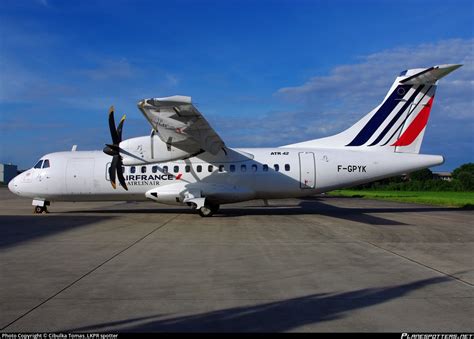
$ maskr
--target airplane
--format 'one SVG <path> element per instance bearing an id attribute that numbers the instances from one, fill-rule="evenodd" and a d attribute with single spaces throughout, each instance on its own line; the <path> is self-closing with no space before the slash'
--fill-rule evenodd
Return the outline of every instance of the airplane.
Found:
<path id="1" fill-rule="evenodd" d="M 58 152 L 45 155 L 30 169 L 14 178 L 8 185 L 10 191 L 20 196 L 32 198 L 35 213 L 45 213 L 51 201 L 137 201 L 150 200 L 158 203 L 189 206 L 197 211 L 201 217 L 209 217 L 218 212 L 220 205 L 256 199 L 297 198 L 361 184 L 441 164 L 445 161 L 443 156 L 419 154 L 439 78 L 440 79 L 463 65 L 447 64 L 421 69 L 411 69 L 401 72 L 380 104 L 349 128 L 336 135 L 272 148 L 229 148 L 194 105 L 190 97 L 177 95 L 168 97 L 144 99 L 138 102 L 138 108 L 152 127 L 150 135 L 121 140 L 125 115 L 116 127 L 113 106 L 109 110 L 109 125 L 112 141 L 101 151 L 76 151 L 75 146 L 70 152 Z"/>

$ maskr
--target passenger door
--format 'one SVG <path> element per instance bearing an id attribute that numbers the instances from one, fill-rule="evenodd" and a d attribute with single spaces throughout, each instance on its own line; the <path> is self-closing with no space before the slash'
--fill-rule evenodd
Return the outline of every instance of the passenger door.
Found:
<path id="1" fill-rule="evenodd" d="M 299 152 L 300 176 L 300 189 L 315 189 L 315 158 L 313 152 Z"/>

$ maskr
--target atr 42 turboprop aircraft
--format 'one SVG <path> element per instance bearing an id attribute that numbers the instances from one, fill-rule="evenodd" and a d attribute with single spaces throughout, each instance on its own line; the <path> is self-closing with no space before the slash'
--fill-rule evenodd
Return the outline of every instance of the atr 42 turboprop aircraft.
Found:
<path id="1" fill-rule="evenodd" d="M 152 127 L 151 135 L 122 140 L 122 129 L 125 117 L 115 126 L 113 106 L 109 113 L 109 124 L 112 140 L 102 151 L 74 151 L 53 153 L 43 156 L 34 167 L 14 178 L 8 186 L 13 193 L 32 198 L 36 213 L 44 212 L 51 201 L 127 201 L 150 200 L 166 204 L 187 205 L 199 211 L 200 216 L 210 216 L 217 212 L 221 204 L 257 199 L 300 197 L 364 183 L 428 167 L 443 164 L 444 158 L 439 155 L 425 155 L 419 153 L 437 85 L 437 81 L 462 65 L 441 65 L 423 69 L 412 69 L 402 72 L 396 79 L 381 104 L 348 129 L 337 135 L 274 148 L 229 149 L 192 103 L 190 97 L 180 96 L 146 99 L 139 102 L 138 107 Z"/>

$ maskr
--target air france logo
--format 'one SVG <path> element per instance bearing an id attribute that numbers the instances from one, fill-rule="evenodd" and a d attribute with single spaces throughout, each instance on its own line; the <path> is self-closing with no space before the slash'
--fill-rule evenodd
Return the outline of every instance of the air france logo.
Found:
<path id="1" fill-rule="evenodd" d="M 165 181 L 180 180 L 182 176 L 182 173 L 180 173 L 175 176 L 171 174 L 153 174 L 147 175 L 143 174 L 137 175 L 125 175 L 125 179 L 127 183 L 127 185 L 132 186 L 156 186 L 160 185 L 160 182 Z"/>
<path id="2" fill-rule="evenodd" d="M 160 169 L 160 172 L 151 174 L 124 174 L 124 178 L 127 184 L 131 186 L 156 186 L 160 185 L 160 182 L 166 181 L 181 180 L 183 173 L 171 174 L 167 171 L 163 169 Z M 108 163 L 106 170 L 106 180 L 110 182 L 110 163 Z M 125 169 L 122 171 L 125 172 Z"/>

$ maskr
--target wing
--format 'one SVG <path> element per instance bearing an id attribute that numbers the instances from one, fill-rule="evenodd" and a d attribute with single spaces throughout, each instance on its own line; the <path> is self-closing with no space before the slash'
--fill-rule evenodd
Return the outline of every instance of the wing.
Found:
<path id="1" fill-rule="evenodd" d="M 170 96 L 172 97 L 146 99 L 142 100 L 138 103 L 138 107 L 150 123 L 159 136 L 162 141 L 173 146 L 187 151 L 192 150 L 203 150 L 215 155 L 225 147 L 225 143 L 213 129 L 201 114 L 191 102 L 191 97 L 181 96 Z"/>

